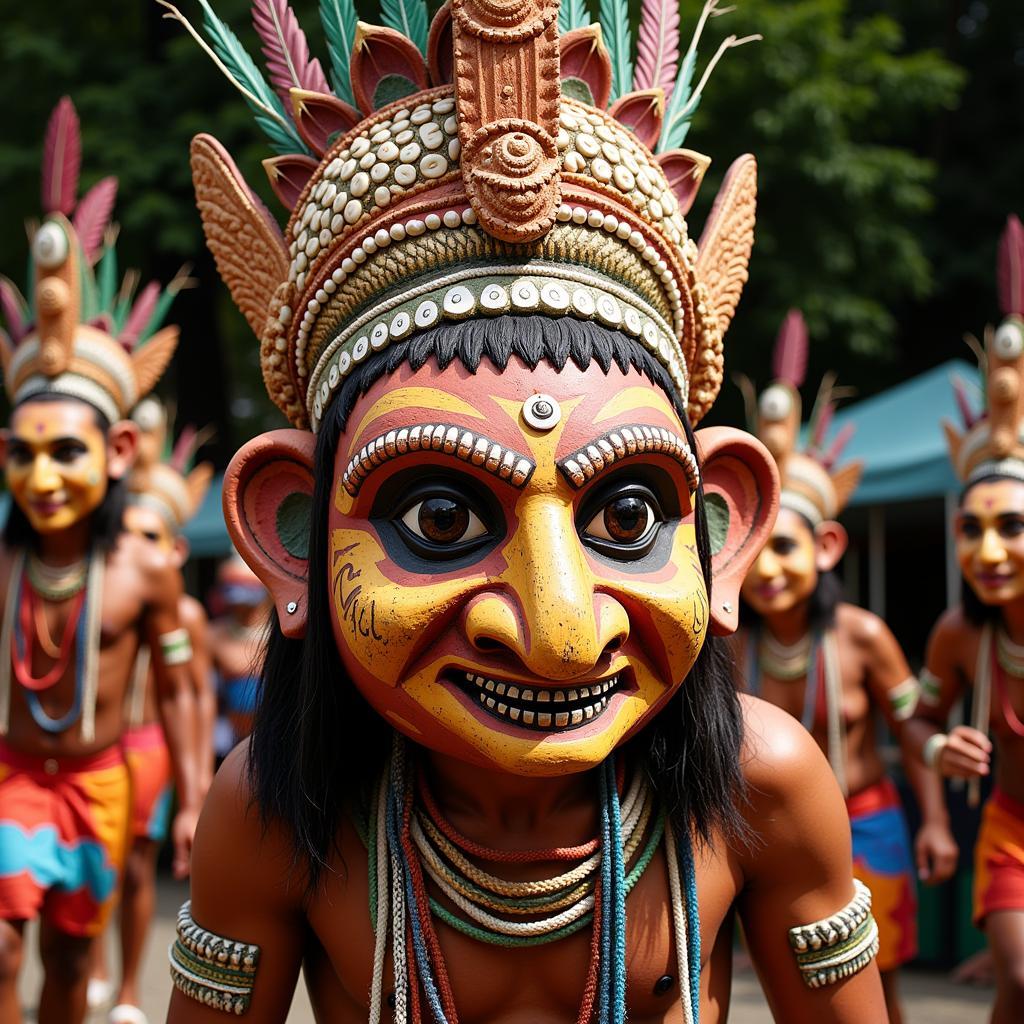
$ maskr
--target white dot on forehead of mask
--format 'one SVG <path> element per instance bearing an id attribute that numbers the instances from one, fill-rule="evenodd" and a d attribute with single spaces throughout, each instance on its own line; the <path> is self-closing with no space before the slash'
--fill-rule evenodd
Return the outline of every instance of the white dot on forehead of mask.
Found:
<path id="1" fill-rule="evenodd" d="M 546 431 L 552 429 L 559 421 L 561 417 L 561 410 L 556 400 L 550 396 L 543 394 L 535 394 L 524 403 L 522 414 L 527 424 L 534 429 Z"/>

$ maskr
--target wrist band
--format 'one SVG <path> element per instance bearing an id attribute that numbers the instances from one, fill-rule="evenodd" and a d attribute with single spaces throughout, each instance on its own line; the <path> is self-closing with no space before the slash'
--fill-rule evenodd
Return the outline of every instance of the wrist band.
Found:
<path id="1" fill-rule="evenodd" d="M 190 637 L 186 629 L 181 628 L 159 635 L 159 642 L 164 664 L 168 666 L 174 666 L 186 663 L 191 660 L 193 652 Z"/>
<path id="2" fill-rule="evenodd" d="M 919 678 L 920 688 L 920 702 L 925 705 L 936 706 L 940 703 L 941 695 L 941 681 L 926 668 L 921 671 Z"/>
<path id="3" fill-rule="evenodd" d="M 934 770 L 938 770 L 938 762 L 942 751 L 949 742 L 949 737 L 943 733 L 936 733 L 930 737 L 925 743 L 922 750 L 922 759 L 926 767 Z"/>

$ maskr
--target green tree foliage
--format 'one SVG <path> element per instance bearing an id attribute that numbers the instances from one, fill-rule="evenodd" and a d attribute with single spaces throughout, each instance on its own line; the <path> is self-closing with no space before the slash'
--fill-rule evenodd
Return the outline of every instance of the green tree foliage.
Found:
<path id="1" fill-rule="evenodd" d="M 1004 214 L 1023 205 L 1024 149 L 1012 141 L 1020 138 L 1022 64 L 1014 56 L 1024 48 L 1016 5 L 953 0 L 739 0 L 736 12 L 711 23 L 701 48 L 703 65 L 723 35 L 761 32 L 765 40 L 728 55 L 715 73 L 686 143 L 715 159 L 691 222 L 699 228 L 728 161 L 746 150 L 757 154 L 762 171 L 758 237 L 749 287 L 727 345 L 728 367 L 765 378 L 774 332 L 790 304 L 805 309 L 812 333 L 812 373 L 834 364 L 866 394 L 901 373 L 955 354 L 962 329 L 977 329 L 994 314 L 993 253 Z M 108 172 L 120 177 L 121 261 L 166 281 L 184 260 L 195 260 L 199 287 L 180 296 L 171 317 L 184 327 L 176 390 L 190 418 L 218 423 L 222 457 L 253 432 L 282 422 L 262 393 L 255 342 L 218 279 L 204 248 L 189 181 L 188 143 L 194 132 L 209 131 L 221 139 L 280 221 L 286 215 L 270 192 L 259 162 L 270 154 L 245 105 L 181 29 L 148 0 L 110 0 L 98 5 L 57 0 L 6 10 L 0 35 L 0 90 L 5 110 L 0 149 L 0 271 L 22 280 L 25 254 L 21 219 L 37 214 L 39 153 L 46 119 L 59 95 L 70 92 L 80 110 L 84 139 L 83 188 Z M 258 61 L 259 49 L 245 0 L 215 0 L 216 9 Z M 315 55 L 329 64 L 317 15 L 318 0 L 294 3 Z M 946 348 L 923 344 L 918 326 L 935 308 L 950 341 Z M 700 0 L 682 0 L 684 38 L 699 14 Z M 195 22 L 202 14 L 196 0 L 180 0 L 181 9 Z M 379 20 L 379 5 L 357 0 L 365 20 Z M 730 395 L 720 416 L 739 419 Z M 629 0 L 634 37 L 640 0 Z"/>
<path id="2" fill-rule="evenodd" d="M 935 280 L 921 232 L 933 207 L 937 165 L 905 144 L 906 134 L 956 104 L 964 74 L 934 49 L 911 49 L 898 20 L 881 12 L 858 17 L 854 0 L 746 0 L 736 12 L 711 24 L 709 34 L 760 32 L 765 40 L 729 56 L 709 86 L 688 143 L 716 160 L 693 223 L 699 225 L 729 160 L 745 150 L 757 155 L 760 172 L 758 222 L 750 282 L 727 345 L 727 366 L 766 376 L 772 339 L 788 307 L 803 309 L 812 337 L 812 374 L 820 365 L 847 363 L 850 353 L 875 361 L 891 353 L 899 328 L 891 312 L 895 303 L 929 294 Z"/>

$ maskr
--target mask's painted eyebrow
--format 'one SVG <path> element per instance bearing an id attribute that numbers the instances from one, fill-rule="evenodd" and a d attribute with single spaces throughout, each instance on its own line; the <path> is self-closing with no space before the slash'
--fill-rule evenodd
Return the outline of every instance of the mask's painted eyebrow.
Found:
<path id="1" fill-rule="evenodd" d="M 418 424 L 414 426 L 391 430 L 368 442 L 350 461 L 343 474 L 342 483 L 348 493 L 354 497 L 373 470 L 384 463 L 418 452 L 431 451 L 480 468 L 518 488 L 525 487 L 537 465 L 525 456 L 481 434 L 456 425 L 444 424 Z"/>
<path id="2" fill-rule="evenodd" d="M 611 430 L 557 463 L 559 469 L 573 488 L 578 489 L 604 471 L 633 456 L 654 452 L 670 456 L 684 468 L 691 491 L 699 485 L 700 476 L 697 460 L 687 441 L 666 428 L 646 425 L 628 425 Z"/>

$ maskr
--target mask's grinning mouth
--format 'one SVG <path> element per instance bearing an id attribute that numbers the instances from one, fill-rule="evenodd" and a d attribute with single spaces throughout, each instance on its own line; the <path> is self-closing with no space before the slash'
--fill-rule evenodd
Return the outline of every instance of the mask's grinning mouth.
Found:
<path id="1" fill-rule="evenodd" d="M 528 729 L 543 731 L 569 730 L 585 725 L 604 712 L 613 694 L 622 687 L 623 678 L 621 674 L 591 684 L 570 688 L 532 687 L 495 680 L 469 672 L 459 673 L 459 686 L 484 709 L 496 717 Z"/>

